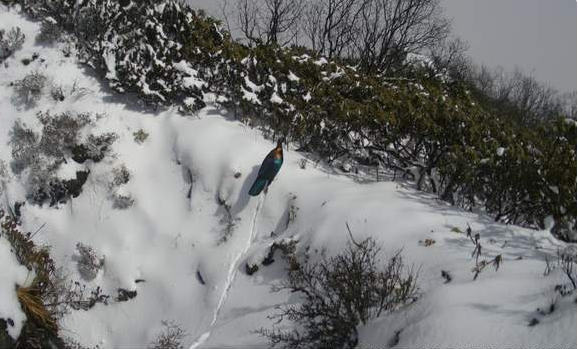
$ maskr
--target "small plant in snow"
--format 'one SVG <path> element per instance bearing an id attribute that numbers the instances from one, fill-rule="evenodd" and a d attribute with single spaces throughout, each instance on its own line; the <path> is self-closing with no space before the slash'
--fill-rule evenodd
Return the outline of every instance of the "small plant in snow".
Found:
<path id="1" fill-rule="evenodd" d="M 89 281 L 93 280 L 97 275 L 99 270 L 101 270 L 104 265 L 104 257 L 99 257 L 91 246 L 85 245 L 80 242 L 76 244 L 76 249 L 79 256 L 76 256 L 77 266 L 79 272 L 81 276 L 84 280 Z"/>
<path id="2" fill-rule="evenodd" d="M 113 198 L 113 208 L 122 210 L 131 207 L 134 203 L 135 200 L 129 195 L 125 195 L 116 193 Z"/>
<path id="3" fill-rule="evenodd" d="M 0 159 L 0 196 L 1 196 L 5 188 L 5 183 L 8 179 L 9 174 L 8 173 L 8 169 L 4 160 Z"/>
<path id="4" fill-rule="evenodd" d="M 65 157 L 67 152 L 80 142 L 81 135 L 80 134 L 81 129 L 91 123 L 90 114 L 82 113 L 77 114 L 69 112 L 65 112 L 60 114 L 52 115 L 48 112 L 42 112 L 38 114 L 38 118 L 43 127 L 39 146 L 45 155 L 60 158 Z"/>
<path id="5" fill-rule="evenodd" d="M 139 129 L 138 131 L 133 133 L 133 137 L 135 142 L 138 144 L 143 144 L 146 140 L 148 138 L 149 134 L 144 131 L 143 129 Z"/>
<path id="6" fill-rule="evenodd" d="M 122 186 L 123 185 L 129 182 L 131 176 L 129 171 L 124 164 L 119 167 L 113 169 L 113 178 L 110 187 L 112 191 L 113 208 L 118 209 L 126 209 L 130 207 L 134 204 L 134 200 L 129 193 L 126 192 Z"/>
<path id="7" fill-rule="evenodd" d="M 576 278 L 577 280 L 576 273 L 576 265 L 577 261 L 576 252 L 576 248 L 569 247 L 565 249 L 558 251 L 558 263 L 560 267 L 569 280 L 575 290 L 577 289 Z"/>
<path id="8" fill-rule="evenodd" d="M 150 343 L 148 347 L 151 349 L 184 349 L 183 341 L 188 335 L 186 331 L 179 325 L 173 321 L 168 321 L 164 320 L 166 321 L 161 321 L 163 328 L 162 332 L 158 333 L 154 341 Z"/>
<path id="9" fill-rule="evenodd" d="M 552 263 L 548 257 L 549 256 L 545 256 L 545 265 L 544 276 L 549 275 L 552 271 L 557 269 L 561 270 L 571 283 L 573 290 L 577 290 L 576 277 L 576 265 L 577 261 L 576 254 L 576 248 L 571 246 L 561 250 L 560 249 L 557 251 L 556 260 Z M 558 285 L 557 290 L 560 294 L 564 296 L 571 292 L 566 289 L 565 285 Z"/>
<path id="10" fill-rule="evenodd" d="M 479 275 L 484 268 L 489 265 L 492 265 L 495 269 L 497 271 L 502 263 L 502 256 L 498 255 L 493 258 L 489 260 L 480 260 L 482 252 L 482 247 L 480 241 L 480 234 L 478 233 L 472 236 L 472 230 L 469 224 L 466 231 L 467 237 L 471 240 L 474 245 L 474 249 L 471 256 L 475 258 L 475 266 L 471 269 L 474 274 L 473 280 L 476 280 Z"/>
<path id="11" fill-rule="evenodd" d="M 299 167 L 304 170 L 306 169 L 307 161 L 307 159 L 303 158 L 299 160 Z"/>
<path id="12" fill-rule="evenodd" d="M 223 218 L 219 221 L 224 225 L 223 231 L 223 235 L 217 244 L 220 244 L 226 242 L 233 232 L 235 228 L 237 223 L 241 219 L 237 217 L 233 217 L 231 210 L 231 205 L 227 204 L 225 200 L 218 198 L 218 203 L 224 210 Z"/>
<path id="13" fill-rule="evenodd" d="M 56 84 L 52 84 L 51 87 L 50 94 L 53 99 L 53 100 L 58 102 L 60 101 L 64 101 L 65 98 L 63 89 L 61 85 Z"/>
<path id="14" fill-rule="evenodd" d="M 25 76 L 23 79 L 15 81 L 13 84 L 14 90 L 16 94 L 16 100 L 20 101 L 26 104 L 33 104 L 40 98 L 43 89 L 47 81 L 47 77 L 43 73 L 37 72 L 32 72 Z"/>

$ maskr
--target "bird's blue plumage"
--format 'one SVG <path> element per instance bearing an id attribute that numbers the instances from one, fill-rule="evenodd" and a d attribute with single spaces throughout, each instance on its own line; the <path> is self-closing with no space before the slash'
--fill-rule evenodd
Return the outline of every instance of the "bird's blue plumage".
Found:
<path id="1" fill-rule="evenodd" d="M 262 163 L 255 181 L 251 187 L 249 191 L 249 195 L 256 196 L 260 194 L 273 180 L 280 169 L 283 163 L 283 156 L 282 149 L 278 144 L 278 147 L 272 150 L 266 157 Z"/>

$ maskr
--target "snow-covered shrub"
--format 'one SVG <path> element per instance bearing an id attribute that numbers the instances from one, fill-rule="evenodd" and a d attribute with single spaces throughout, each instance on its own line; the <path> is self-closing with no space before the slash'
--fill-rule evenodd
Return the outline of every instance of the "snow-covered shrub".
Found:
<path id="1" fill-rule="evenodd" d="M 76 249 L 79 256 L 76 256 L 77 266 L 79 272 L 81 276 L 84 280 L 89 281 L 93 280 L 97 275 L 104 265 L 104 257 L 99 257 L 91 246 L 85 245 L 81 243 L 76 243 Z"/>
<path id="2" fill-rule="evenodd" d="M 86 137 L 82 136 L 81 130 L 91 124 L 90 116 L 86 114 L 61 113 L 54 116 L 47 112 L 37 114 L 43 130 L 38 134 L 20 121 L 16 121 L 10 132 L 10 138 L 9 142 L 12 147 L 12 158 L 11 167 L 14 174 L 26 177 L 27 198 L 34 203 L 41 205 L 45 202 L 49 202 L 51 206 L 65 202 L 72 197 L 76 197 L 80 194 L 89 174 L 88 170 L 76 171 L 75 178 L 59 178 L 58 173 L 59 168 L 70 161 L 81 163 L 89 159 L 95 162 L 102 160 L 109 152 L 111 145 L 117 137 L 115 133 L 107 133 L 97 136 L 90 134 Z"/>
<path id="3" fill-rule="evenodd" d="M 14 82 L 13 85 L 16 96 L 15 97 L 16 100 L 25 104 L 34 104 L 41 96 L 43 89 L 47 82 L 47 77 L 43 73 L 35 71 L 28 74 L 22 79 Z"/>
<path id="4" fill-rule="evenodd" d="M 43 44 L 50 44 L 58 41 L 62 38 L 63 34 L 63 30 L 56 22 L 53 18 L 49 17 L 42 21 L 41 28 L 39 33 L 36 37 L 36 42 Z"/>
<path id="5" fill-rule="evenodd" d="M 129 171 L 124 164 L 119 167 L 113 169 L 113 179 L 112 186 L 114 187 L 118 187 L 129 182 L 131 176 Z"/>
<path id="6" fill-rule="evenodd" d="M 184 340 L 188 335 L 186 331 L 178 324 L 172 321 L 161 321 L 163 326 L 163 330 L 159 333 L 157 335 L 153 342 L 150 343 L 148 347 L 150 349 L 184 349 L 185 347 Z"/>
<path id="7" fill-rule="evenodd" d="M 0 31 L 0 61 L 12 55 L 13 53 L 21 48 L 25 40 L 25 36 L 19 27 L 12 27 L 8 32 Z"/>
<path id="8" fill-rule="evenodd" d="M 86 1 L 79 7 L 75 32 L 82 40 L 85 59 L 95 66 L 105 71 L 107 79 L 113 88 L 120 92 L 136 92 L 146 101 L 153 105 L 183 103 L 186 98 L 195 102 L 187 104 L 187 108 L 197 109 L 204 106 L 202 93 L 207 84 L 198 77 L 198 69 L 195 65 L 201 59 L 207 59 L 221 38 L 216 26 L 217 22 L 191 9 L 187 5 L 175 0 L 166 1 L 160 4 L 155 1 L 148 0 L 133 3 L 129 6 L 124 6 L 115 1 Z"/>
<path id="9" fill-rule="evenodd" d="M 280 311 L 270 318 L 275 321 L 288 320 L 297 324 L 299 329 L 287 331 L 276 329 L 261 329 L 260 333 L 268 338 L 273 345 L 279 345 L 289 348 L 353 348 L 358 344 L 357 326 L 367 323 L 383 314 L 394 311 L 405 304 L 414 301 L 417 294 L 416 274 L 411 270 L 407 273 L 400 252 L 396 253 L 386 264 L 381 264 L 378 256 L 381 249 L 373 238 L 368 238 L 360 242 L 351 241 L 344 252 L 329 258 L 324 257 L 318 264 L 304 263 L 297 269 L 289 271 L 288 278 L 275 290 L 287 290 L 301 296 L 302 303 L 281 306 Z"/>
<path id="10" fill-rule="evenodd" d="M 113 168 L 113 176 L 112 181 L 110 184 L 110 190 L 111 192 L 110 197 L 113 202 L 113 208 L 118 209 L 126 209 L 130 207 L 134 204 L 134 200 L 131 195 L 126 189 L 123 185 L 129 182 L 131 174 L 124 164 L 119 167 Z"/>
<path id="11" fill-rule="evenodd" d="M 84 143 L 75 145 L 72 149 L 72 159 L 79 163 L 83 163 L 87 160 L 91 160 L 95 162 L 101 161 L 104 157 L 110 153 L 112 144 L 118 139 L 118 135 L 113 132 L 108 132 L 96 136 L 92 134 L 89 135 Z"/>
<path id="12" fill-rule="evenodd" d="M 91 123 L 90 115 L 83 113 L 77 114 L 69 112 L 53 115 L 48 112 L 42 112 L 38 114 L 38 118 L 43 127 L 39 146 L 41 150 L 45 155 L 57 158 L 64 158 L 67 154 L 75 145 L 79 143 L 81 135 L 80 130 Z"/>

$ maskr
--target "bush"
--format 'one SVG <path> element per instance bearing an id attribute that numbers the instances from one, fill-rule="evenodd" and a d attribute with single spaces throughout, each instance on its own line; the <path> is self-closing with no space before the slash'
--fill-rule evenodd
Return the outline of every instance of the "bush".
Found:
<path id="1" fill-rule="evenodd" d="M 15 175 L 26 175 L 27 191 L 27 198 L 32 202 L 40 205 L 48 201 L 51 206 L 65 202 L 69 199 L 80 195 L 83 186 L 89 175 L 89 171 L 77 171 L 75 179 L 61 179 L 57 177 L 57 172 L 61 165 L 68 161 L 82 163 L 89 159 L 95 162 L 101 161 L 110 151 L 110 147 L 117 137 L 114 133 L 107 133 L 97 136 L 90 134 L 86 137 L 81 136 L 81 130 L 91 124 L 90 114 L 83 114 L 63 113 L 56 115 L 41 112 L 37 115 L 42 127 L 41 133 L 37 134 L 20 121 L 16 121 L 10 133 L 10 138 L 9 142 L 12 147 L 12 157 L 11 168 Z"/>
<path id="2" fill-rule="evenodd" d="M 184 349 L 184 345 L 183 342 L 187 335 L 186 331 L 180 326 L 174 322 L 170 321 L 161 321 L 164 328 L 162 332 L 159 333 L 154 341 L 150 343 L 148 347 L 151 349 Z"/>
<path id="3" fill-rule="evenodd" d="M 63 37 L 63 32 L 61 28 L 52 17 L 48 17 L 42 21 L 40 32 L 37 36 L 36 39 L 37 42 L 43 44 L 50 44 L 58 41 Z"/>
<path id="4" fill-rule="evenodd" d="M 396 310 L 403 305 L 414 301 L 417 295 L 416 279 L 417 275 L 412 269 L 406 273 L 400 251 L 396 253 L 385 265 L 381 265 L 378 255 L 381 249 L 373 238 L 368 238 L 358 243 L 351 238 L 345 251 L 331 258 L 324 258 L 317 264 L 302 264 L 297 268 L 289 271 L 288 279 L 274 290 L 287 290 L 302 296 L 302 304 L 282 306 L 280 312 L 270 318 L 277 321 L 289 320 L 298 327 L 290 331 L 261 329 L 260 333 L 269 338 L 273 346 L 280 345 L 284 348 L 353 348 L 358 344 L 357 326 L 380 316 Z"/>
<path id="5" fill-rule="evenodd" d="M 76 257 L 78 270 L 81 276 L 84 280 L 89 281 L 93 280 L 97 275 L 99 270 L 104 266 L 104 257 L 98 257 L 96 253 L 92 247 L 81 243 L 76 243 L 76 249 L 78 254 L 77 259 Z"/>
<path id="6" fill-rule="evenodd" d="M 113 196 L 113 208 L 123 210 L 129 208 L 133 205 L 135 200 L 129 195 L 125 195 L 116 193 Z"/>
<path id="7" fill-rule="evenodd" d="M 36 102 L 41 96 L 43 89 L 46 84 L 47 78 L 43 73 L 37 72 L 33 72 L 26 75 L 23 79 L 15 81 L 13 85 L 16 95 L 16 99 L 23 102 L 25 104 L 35 104 Z"/>
<path id="8" fill-rule="evenodd" d="M 21 48 L 25 40 L 25 36 L 19 27 L 13 27 L 6 34 L 4 31 L 0 31 L 0 62 L 4 59 L 12 55 L 13 53 Z"/>
<path id="9" fill-rule="evenodd" d="M 133 137 L 135 142 L 138 144 L 143 144 L 146 140 L 148 138 L 149 134 L 142 129 L 137 130 L 139 131 L 133 133 Z"/>

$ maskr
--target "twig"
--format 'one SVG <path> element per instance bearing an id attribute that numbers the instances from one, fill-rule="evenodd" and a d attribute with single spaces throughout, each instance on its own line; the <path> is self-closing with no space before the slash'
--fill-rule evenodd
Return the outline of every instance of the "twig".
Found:
<path id="1" fill-rule="evenodd" d="M 29 239 L 32 240 L 37 233 L 47 224 L 45 223 L 43 223 L 30 237 Z"/>

